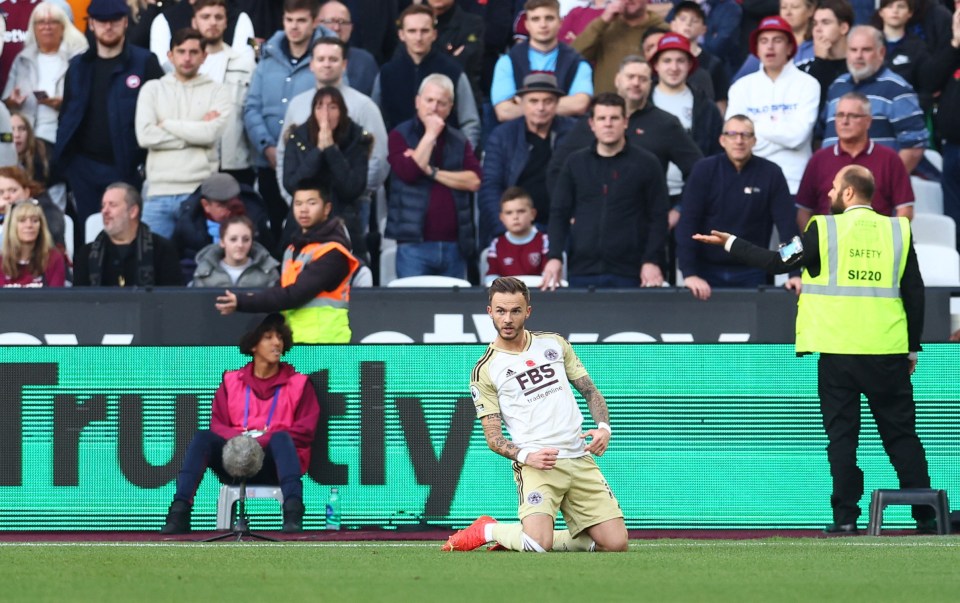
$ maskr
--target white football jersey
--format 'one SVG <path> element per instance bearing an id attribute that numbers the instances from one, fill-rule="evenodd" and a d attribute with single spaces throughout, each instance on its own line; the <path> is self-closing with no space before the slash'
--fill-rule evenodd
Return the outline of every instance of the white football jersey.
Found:
<path id="1" fill-rule="evenodd" d="M 588 374 L 567 340 L 555 333 L 525 331 L 526 348 L 520 353 L 506 351 L 491 344 L 476 365 L 471 376 L 471 395 L 477 410 L 478 418 L 499 412 L 514 444 L 521 448 L 541 449 L 547 447 L 558 448 L 560 458 L 572 458 L 585 455 L 585 443 L 581 436 L 583 419 L 570 382 Z"/>

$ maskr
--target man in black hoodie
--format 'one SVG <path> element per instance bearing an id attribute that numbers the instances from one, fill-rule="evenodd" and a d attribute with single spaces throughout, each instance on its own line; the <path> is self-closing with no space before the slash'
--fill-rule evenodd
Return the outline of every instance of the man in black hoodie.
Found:
<path id="1" fill-rule="evenodd" d="M 597 142 L 594 146 L 571 154 L 561 170 L 552 201 L 549 222 L 550 258 L 543 272 L 543 288 L 552 290 L 560 283 L 563 250 L 568 250 L 568 279 L 572 287 L 660 287 L 664 282 L 662 268 L 667 232 L 668 197 L 664 175 L 654 155 L 627 142 L 626 133 L 627 125 L 626 104 L 623 98 L 613 93 L 602 93 L 593 99 L 589 112 L 589 123 Z"/>
<path id="2" fill-rule="evenodd" d="M 215 306 L 224 316 L 235 312 L 270 312 L 283 311 L 297 343 L 349 343 L 351 335 L 348 316 L 351 277 L 359 266 L 359 261 L 351 254 L 349 241 L 343 221 L 330 215 L 332 208 L 331 194 L 315 182 L 301 180 L 294 192 L 292 207 L 294 217 L 301 228 L 300 233 L 293 238 L 283 257 L 280 286 L 238 295 L 228 290 L 217 298 Z"/>

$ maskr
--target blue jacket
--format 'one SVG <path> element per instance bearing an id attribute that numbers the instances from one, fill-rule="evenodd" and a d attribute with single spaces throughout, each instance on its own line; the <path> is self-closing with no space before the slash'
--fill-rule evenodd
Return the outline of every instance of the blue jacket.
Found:
<path id="1" fill-rule="evenodd" d="M 348 60 L 345 83 L 351 87 L 367 96 L 371 96 L 373 89 L 375 80 L 379 73 L 379 67 L 371 54 L 362 48 L 350 47 L 348 50 Z"/>
<path id="2" fill-rule="evenodd" d="M 144 181 L 139 169 L 145 160 L 147 152 L 138 145 L 135 132 L 135 119 L 137 99 L 141 88 L 146 81 L 159 78 L 164 74 L 155 55 L 147 50 L 127 44 L 122 51 L 120 65 L 114 72 L 111 79 L 106 108 L 110 117 L 110 135 L 114 156 L 114 164 L 123 181 L 138 187 Z M 65 77 L 64 90 L 53 160 L 61 171 L 68 165 L 76 153 L 76 137 L 80 130 L 89 106 L 93 81 L 94 61 L 98 59 L 96 46 L 71 59 Z"/>
<path id="3" fill-rule="evenodd" d="M 710 11 L 706 24 L 707 28 L 707 33 L 704 38 L 703 47 L 726 63 L 729 69 L 733 70 L 739 67 L 741 60 L 739 56 L 740 48 L 740 31 L 742 16 L 742 9 L 740 3 L 735 0 L 708 0 Z"/>
<path id="4" fill-rule="evenodd" d="M 529 159 L 530 148 L 526 140 L 526 124 L 524 116 L 500 124 L 494 129 L 488 140 L 484 155 L 482 184 L 478 194 L 478 218 L 481 248 L 487 246 L 492 239 L 506 230 L 499 219 L 501 194 L 511 186 L 516 185 Z M 576 120 L 570 117 L 556 116 L 550 132 L 551 148 L 555 149 L 575 124 Z M 547 222 L 549 215 L 537 216 L 540 221 Z"/>
<path id="5" fill-rule="evenodd" d="M 393 128 L 405 121 L 416 117 L 414 101 L 421 83 L 427 76 L 437 73 L 443 74 L 450 78 L 455 88 L 464 70 L 455 59 L 433 48 L 417 65 L 405 50 L 398 51 L 392 59 L 381 67 L 379 78 L 379 102 L 387 129 Z M 456 108 L 447 119 L 448 125 L 459 127 Z M 455 104 L 460 103 L 462 99 L 454 97 Z"/>
<path id="6" fill-rule="evenodd" d="M 559 44 L 557 48 L 558 52 L 555 75 L 560 88 L 569 93 L 578 69 L 581 62 L 585 61 L 582 55 L 566 44 Z M 514 83 L 517 90 L 523 88 L 523 80 L 531 71 L 529 56 L 529 42 L 522 42 L 513 46 L 508 53 L 513 67 Z"/>
<path id="7" fill-rule="evenodd" d="M 289 103 L 296 95 L 315 88 L 317 84 L 315 76 L 309 69 L 310 57 L 303 57 L 296 65 L 292 64 L 288 52 L 288 44 L 283 30 L 276 32 L 262 47 L 260 61 L 253 74 L 244 109 L 244 123 L 248 138 L 256 151 L 254 163 L 257 168 L 267 168 L 269 165 L 264 154 L 266 147 L 276 147 L 284 125 L 283 121 Z M 325 35 L 336 35 L 325 28 L 319 27 L 314 32 L 313 41 Z"/>
<path id="8" fill-rule="evenodd" d="M 429 207 L 431 190 L 435 182 L 424 176 L 411 185 L 396 177 L 391 180 L 385 236 L 401 243 L 422 243 L 425 217 Z M 470 192 L 451 189 L 456 207 L 458 227 L 458 243 L 462 256 L 467 259 L 476 257 L 474 229 L 471 213 L 472 207 Z M 441 162 L 435 167 L 447 171 L 462 171 L 467 139 L 460 131 L 448 126 L 444 130 L 442 135 L 444 142 Z M 417 117 L 397 125 L 396 131 L 400 133 L 410 148 L 415 148 L 423 135 L 423 126 Z"/>
<path id="9" fill-rule="evenodd" d="M 733 233 L 747 241 L 766 248 L 770 241 L 773 228 L 777 228 L 781 242 L 786 242 L 798 234 L 795 209 L 781 168 L 769 160 L 753 155 L 739 172 L 723 151 L 698 161 L 686 180 L 681 204 L 682 208 L 680 219 L 676 227 L 676 256 L 679 268 L 685 277 L 699 275 L 704 267 L 737 265 L 738 260 L 719 246 L 704 245 L 693 240 L 692 235 L 714 229 Z"/>

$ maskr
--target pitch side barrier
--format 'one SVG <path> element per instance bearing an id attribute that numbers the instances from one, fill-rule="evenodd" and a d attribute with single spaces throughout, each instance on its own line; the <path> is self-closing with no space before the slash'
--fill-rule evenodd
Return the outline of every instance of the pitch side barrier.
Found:
<path id="1" fill-rule="evenodd" d="M 629 528 L 818 528 L 829 522 L 830 476 L 816 394 L 816 357 L 797 358 L 791 344 L 583 344 L 573 346 L 607 400 L 614 439 L 599 463 L 621 503 Z M 208 426 L 212 398 L 224 372 L 248 361 L 234 346 L 27 346 L 0 346 L 0 530 L 159 530 L 174 491 L 176 475 L 194 431 Z M 330 487 L 339 487 L 343 529 L 376 528 L 400 530 L 444 526 L 462 527 L 483 513 L 509 521 L 516 515 L 516 491 L 509 462 L 488 450 L 469 395 L 469 373 L 486 346 L 479 344 L 338 345 L 294 347 L 284 358 L 312 379 L 322 408 L 304 488 L 307 529 L 321 529 Z M 928 343 L 913 378 L 918 407 L 918 430 L 927 450 L 933 484 L 960 501 L 960 467 L 956 428 L 960 421 L 960 381 L 956 380 L 958 344 Z M 865 509 L 872 489 L 896 487 L 896 478 L 870 419 L 866 419 L 858 457 L 866 475 Z M 208 473 L 196 497 L 192 525 L 199 530 L 214 529 L 218 482 Z M 255 529 L 279 529 L 280 513 L 275 501 L 252 501 Z M 910 526 L 908 507 L 892 507 L 885 516 L 885 525 Z M 587 427 L 594 425 L 581 399 Z"/>
<path id="2" fill-rule="evenodd" d="M 531 328 L 559 332 L 575 343 L 605 342 L 610 343 L 793 343 L 797 297 L 779 287 L 754 290 L 716 290 L 708 302 L 698 301 L 685 289 L 626 290 L 534 292 Z M 157 346 L 234 345 L 250 318 L 244 314 L 220 317 L 213 306 L 218 290 L 174 289 L 135 290 L 80 288 L 72 289 L 0 290 L 0 345 L 136 345 Z M 486 290 L 479 288 L 448 290 L 428 289 L 353 289 L 350 314 L 354 343 L 486 343 L 496 335 L 485 312 Z M 951 294 L 960 295 L 960 291 L 947 288 L 927 288 L 924 342 L 944 342 L 951 331 Z"/>

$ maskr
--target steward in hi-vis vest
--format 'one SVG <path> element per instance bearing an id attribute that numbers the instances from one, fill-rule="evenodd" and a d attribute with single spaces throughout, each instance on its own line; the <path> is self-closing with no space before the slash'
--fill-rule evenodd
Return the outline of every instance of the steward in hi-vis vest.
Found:
<path id="1" fill-rule="evenodd" d="M 293 333 L 294 341 L 298 343 L 349 343 L 351 336 L 348 315 L 351 277 L 361 263 L 352 255 L 345 225 L 339 218 L 329 216 L 332 206 L 329 195 L 318 184 L 301 182 L 294 191 L 293 216 L 301 227 L 284 253 L 280 286 L 239 295 L 226 291 L 223 296 L 218 297 L 216 306 L 223 315 L 234 311 L 249 312 L 283 312 Z"/>
<path id="2" fill-rule="evenodd" d="M 900 294 L 900 282 L 903 276 L 911 243 L 911 232 L 908 219 L 881 216 L 868 207 L 857 207 L 837 216 L 815 216 L 811 223 L 817 223 L 818 242 L 821 270 L 813 277 L 807 269 L 802 272 L 802 294 L 799 301 L 796 328 L 796 348 L 798 353 L 821 352 L 844 354 L 904 354 L 908 353 L 907 320 Z"/>
<path id="3" fill-rule="evenodd" d="M 724 246 L 738 261 L 779 274 L 801 266 L 803 270 L 797 321 L 796 353 L 818 352 L 818 391 L 821 414 L 829 442 L 827 452 L 834 487 L 830 498 L 834 521 L 823 530 L 832 535 L 858 535 L 859 502 L 864 492 L 864 475 L 856 463 L 861 419 L 861 395 L 865 395 L 885 449 L 897 474 L 900 489 L 931 488 L 925 451 L 916 431 L 916 410 L 910 377 L 916 368 L 924 317 L 924 286 L 907 218 L 879 216 L 870 206 L 876 182 L 868 169 L 854 164 L 838 171 L 830 192 L 832 216 L 815 216 L 808 224 L 802 240 L 798 238 L 777 251 L 761 248 L 727 233 L 712 231 L 710 235 L 694 234 L 694 240 Z M 945 526 L 937 526 L 931 506 L 913 506 L 918 533 L 944 532 Z"/>

